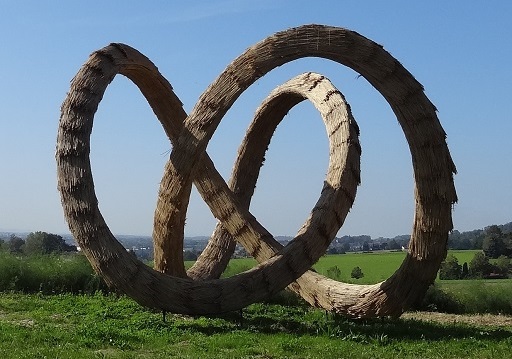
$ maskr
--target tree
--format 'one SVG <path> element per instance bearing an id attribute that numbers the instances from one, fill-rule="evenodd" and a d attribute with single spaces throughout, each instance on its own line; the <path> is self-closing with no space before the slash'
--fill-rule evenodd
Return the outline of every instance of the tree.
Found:
<path id="1" fill-rule="evenodd" d="M 334 254 L 345 254 L 346 252 L 344 251 L 342 246 L 330 246 L 327 251 L 326 253 L 329 254 L 333 255 Z"/>
<path id="2" fill-rule="evenodd" d="M 349 252 L 351 248 L 350 249 L 350 244 L 348 243 L 343 243 L 341 246 L 340 252 L 343 253 Z"/>
<path id="3" fill-rule="evenodd" d="M 33 232 L 26 236 L 25 244 L 23 248 L 24 253 L 28 255 L 43 254 L 42 237 L 43 237 L 42 232 L 37 232 L 33 233 Z"/>
<path id="4" fill-rule="evenodd" d="M 351 272 L 351 277 L 355 279 L 359 279 L 365 276 L 362 270 L 359 266 L 357 266 L 353 268 Z"/>
<path id="5" fill-rule="evenodd" d="M 198 257 L 196 252 L 191 250 L 185 250 L 183 254 L 183 259 L 187 261 L 193 261 L 197 260 L 197 256 Z"/>
<path id="6" fill-rule="evenodd" d="M 362 248 L 363 252 L 368 252 L 370 251 L 370 247 L 368 242 L 366 240 L 363 244 Z"/>
<path id="7" fill-rule="evenodd" d="M 505 250 L 504 255 L 509 256 L 507 257 L 512 258 L 512 232 L 510 232 L 505 235 L 504 234 L 503 242 L 504 240 Z"/>
<path id="8" fill-rule="evenodd" d="M 505 253 L 505 248 L 506 250 L 503 233 L 497 225 L 493 225 L 486 228 L 486 234 L 482 246 L 482 248 L 486 256 L 490 258 L 497 258 L 501 255 Z"/>
<path id="9" fill-rule="evenodd" d="M 499 226 L 495 225 L 491 225 L 485 228 L 485 236 L 500 236 L 503 234 L 502 231 Z"/>
<path id="10" fill-rule="evenodd" d="M 488 275 L 491 271 L 491 265 L 487 256 L 482 252 L 477 252 L 469 264 L 469 273 L 472 278 L 482 278 Z"/>
<path id="11" fill-rule="evenodd" d="M 505 244 L 502 237 L 486 237 L 483 242 L 482 247 L 483 250 L 486 256 L 490 258 L 497 258 L 505 253 Z"/>
<path id="12" fill-rule="evenodd" d="M 41 254 L 60 253 L 64 252 L 73 251 L 76 249 L 75 247 L 67 244 L 63 238 L 59 235 L 39 231 L 37 232 L 32 232 L 28 234 L 25 241 L 24 252 L 27 254 Z"/>
<path id="13" fill-rule="evenodd" d="M 464 279 L 468 277 L 469 275 L 469 270 L 468 263 L 466 262 L 464 262 L 462 266 L 461 280 L 462 279 Z"/>
<path id="14" fill-rule="evenodd" d="M 472 245 L 471 241 L 468 237 L 464 236 L 457 230 L 453 230 L 450 234 L 449 236 L 448 245 L 449 249 L 464 250 L 471 249 Z"/>
<path id="15" fill-rule="evenodd" d="M 13 234 L 10 235 L 8 243 L 8 248 L 9 252 L 15 254 L 19 254 L 23 253 L 23 249 L 22 249 L 25 243 L 25 241 L 21 238 Z"/>
<path id="16" fill-rule="evenodd" d="M 474 238 L 472 242 L 472 249 L 482 249 L 483 243 L 483 236 L 479 236 L 479 237 Z"/>
<path id="17" fill-rule="evenodd" d="M 458 249 L 464 250 L 468 250 L 472 248 L 472 243 L 469 238 L 464 238 L 460 240 L 458 245 Z"/>
<path id="18" fill-rule="evenodd" d="M 501 255 L 496 261 L 495 264 L 496 269 L 498 273 L 507 276 L 510 269 L 510 265 L 511 259 L 505 255 Z"/>
<path id="19" fill-rule="evenodd" d="M 446 258 L 441 264 L 439 272 L 439 279 L 447 279 L 451 280 L 456 279 L 460 279 L 462 276 L 462 269 L 461 265 L 459 265 L 458 260 L 454 255 L 450 254 Z"/>
<path id="20" fill-rule="evenodd" d="M 393 239 L 389 242 L 388 247 L 391 250 L 396 250 L 401 249 L 401 245 L 394 239 Z"/>

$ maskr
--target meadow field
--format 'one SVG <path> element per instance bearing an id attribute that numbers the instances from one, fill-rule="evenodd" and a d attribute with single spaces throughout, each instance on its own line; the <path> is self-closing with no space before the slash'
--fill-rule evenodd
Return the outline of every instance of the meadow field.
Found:
<path id="1" fill-rule="evenodd" d="M 512 345 L 512 279 L 492 280 L 438 280 L 428 293 L 422 310 L 456 313 L 450 314 L 411 311 L 398 318 L 384 318 L 369 320 L 352 320 L 312 308 L 286 291 L 264 303 L 256 303 L 239 312 L 210 317 L 194 317 L 168 314 L 164 320 L 162 313 L 143 308 L 127 297 L 109 292 L 94 274 L 83 256 L 55 256 L 18 258 L 5 256 L 0 260 L 0 321 L 0 354 L 5 358 L 281 358 L 509 358 Z M 387 278 L 396 270 L 405 256 L 404 252 L 383 252 L 379 253 L 356 253 L 323 256 L 314 269 L 326 275 L 331 267 L 338 267 L 341 280 L 354 283 L 375 283 Z M 230 262 L 226 277 L 251 268 L 256 263 L 253 259 L 235 259 Z M 453 252 L 461 263 L 472 259 L 474 251 Z M 349 278 L 354 266 L 360 266 L 365 276 L 359 279 Z M 467 313 L 491 313 L 484 316 Z"/>
<path id="2" fill-rule="evenodd" d="M 406 252 L 398 251 L 379 251 L 367 253 L 355 252 L 350 252 L 346 254 L 326 255 L 320 258 L 313 268 L 318 272 L 327 276 L 328 269 L 337 266 L 341 273 L 338 279 L 344 282 L 362 284 L 370 284 L 377 283 L 386 279 L 396 271 L 405 258 Z M 256 264 L 255 260 L 251 258 L 231 259 L 227 272 L 227 276 L 246 270 L 252 267 Z M 460 264 L 465 262 L 469 263 L 478 250 L 449 251 L 449 254 L 456 256 Z M 351 271 L 356 266 L 360 267 L 365 277 L 358 279 L 351 278 Z"/>
<path id="3" fill-rule="evenodd" d="M 399 267 L 405 256 L 405 252 L 385 252 L 379 253 L 354 253 L 330 255 L 323 256 L 313 267 L 319 273 L 326 275 L 329 268 L 338 267 L 341 274 L 338 279 L 345 282 L 365 284 L 376 283 L 386 279 Z M 231 260 L 226 271 L 225 276 L 230 276 L 253 267 L 257 262 L 252 258 L 239 258 Z M 350 275 L 352 270 L 356 265 L 360 267 L 364 273 L 364 277 L 358 280 L 353 279 Z"/>

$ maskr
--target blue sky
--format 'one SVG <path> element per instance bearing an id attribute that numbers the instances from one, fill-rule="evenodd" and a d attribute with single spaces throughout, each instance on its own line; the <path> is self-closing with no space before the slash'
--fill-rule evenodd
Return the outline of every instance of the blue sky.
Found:
<path id="1" fill-rule="evenodd" d="M 459 173 L 455 178 L 459 199 L 453 211 L 455 228 L 464 231 L 512 221 L 512 120 L 512 70 L 509 62 L 512 57 L 512 1 L 364 1 L 176 1 L 126 1 L 122 3 L 101 1 L 0 1 L 0 231 L 43 231 L 66 234 L 67 230 L 56 185 L 55 144 L 60 108 L 72 78 L 91 52 L 115 41 L 131 45 L 149 57 L 173 86 L 188 113 L 205 89 L 229 63 L 251 45 L 277 31 L 304 24 L 316 23 L 349 28 L 383 45 L 424 85 L 427 95 L 439 110 L 439 117 L 448 137 L 448 144 Z M 339 234 L 368 234 L 374 237 L 411 233 L 414 206 L 411 158 L 403 133 L 387 103 L 366 81 L 351 70 L 325 60 L 305 59 L 283 66 L 261 79 L 244 93 L 222 121 L 207 150 L 224 177 L 228 178 L 241 140 L 256 108 L 273 88 L 302 72 L 313 71 L 323 73 L 344 93 L 361 128 L 362 158 L 362 181 L 355 204 Z M 153 214 L 159 182 L 171 146 L 146 102 L 133 84 L 120 76 L 111 83 L 96 115 L 92 138 L 91 159 L 100 208 L 112 231 L 119 234 L 151 234 Z M 319 195 L 327 166 L 327 141 L 322 122 L 311 104 L 304 103 L 290 112 L 273 138 L 250 211 L 275 235 L 293 235 L 300 227 Z M 187 217 L 186 235 L 210 235 L 216 222 L 204 203 L 194 191 Z"/>

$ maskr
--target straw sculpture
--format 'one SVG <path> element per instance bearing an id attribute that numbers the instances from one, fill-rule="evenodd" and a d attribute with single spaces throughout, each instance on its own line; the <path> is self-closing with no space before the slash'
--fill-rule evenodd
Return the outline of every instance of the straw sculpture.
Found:
<path id="1" fill-rule="evenodd" d="M 425 95 L 422 87 L 402 65 L 379 45 L 352 31 L 341 28 L 318 25 L 307 25 L 276 33 L 248 49 L 230 64 L 202 95 L 189 116 L 185 113 L 171 86 L 149 59 L 127 45 L 113 44 L 93 53 L 72 80 L 70 92 L 62 105 L 56 152 L 58 183 L 65 215 L 72 233 L 96 271 L 111 285 L 124 292 L 142 305 L 170 312 L 188 314 L 212 314 L 236 310 L 271 296 L 287 287 L 315 306 L 351 317 L 398 316 L 422 296 L 433 281 L 446 254 L 448 232 L 452 229 L 451 208 L 456 199 L 453 177 L 455 170 L 435 108 Z M 414 172 L 416 210 L 409 248 L 403 263 L 388 280 L 374 285 L 352 285 L 331 280 L 309 269 L 326 250 L 340 228 L 355 198 L 359 177 L 360 150 L 357 125 L 343 96 L 325 77 L 315 73 L 302 74 L 275 89 L 260 106 L 242 143 L 229 186 L 223 180 L 206 152 L 207 144 L 222 118 L 243 91 L 272 69 L 299 58 L 312 56 L 329 59 L 352 68 L 369 81 L 387 100 L 401 125 L 410 147 Z M 94 115 L 108 85 L 118 73 L 126 76 L 138 86 L 161 123 L 172 144 L 172 151 L 165 167 L 159 191 L 153 230 L 155 269 L 151 269 L 127 253 L 110 231 L 99 210 L 89 160 L 90 139 Z M 329 137 L 329 165 L 324 185 L 317 203 L 291 243 L 283 248 L 249 211 L 250 202 L 266 150 L 276 127 L 291 108 L 305 99 L 311 101 L 321 114 Z M 207 246 L 193 267 L 186 272 L 183 262 L 183 242 L 186 210 L 193 183 L 219 222 Z M 230 278 L 220 279 L 238 241 L 259 263 L 255 268 Z"/>

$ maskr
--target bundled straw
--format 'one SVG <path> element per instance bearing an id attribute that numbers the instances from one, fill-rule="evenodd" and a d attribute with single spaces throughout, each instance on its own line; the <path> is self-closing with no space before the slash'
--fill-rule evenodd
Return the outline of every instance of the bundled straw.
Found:
<path id="1" fill-rule="evenodd" d="M 122 44 L 112 44 L 92 54 L 72 81 L 70 92 L 63 104 L 57 143 L 58 184 L 67 221 L 73 234 L 95 269 L 109 284 L 117 287 L 143 305 L 171 312 L 190 314 L 208 314 L 235 310 L 273 295 L 287 286 L 313 305 L 354 317 L 399 315 L 425 293 L 446 254 L 447 233 L 452 229 L 451 206 L 456 200 L 453 178 L 455 171 L 435 109 L 425 95 L 422 87 L 404 67 L 379 45 L 354 32 L 345 29 L 318 25 L 308 25 L 277 33 L 250 48 L 231 63 L 203 94 L 188 117 L 171 86 L 148 59 L 134 49 Z M 360 149 L 357 126 L 341 93 L 323 76 L 312 73 L 300 75 L 274 90 L 259 108 L 242 144 L 229 187 L 219 174 L 205 151 L 208 143 L 223 116 L 246 88 L 275 67 L 307 55 L 330 59 L 350 67 L 367 79 L 388 101 L 403 129 L 411 150 L 416 187 L 416 210 L 409 251 L 400 268 L 384 283 L 362 286 L 339 283 L 308 270 L 325 251 L 341 226 L 354 200 L 359 178 Z M 149 268 L 128 254 L 110 232 L 98 209 L 89 160 L 90 137 L 94 115 L 105 90 L 116 74 L 125 75 L 137 85 L 148 101 L 172 143 L 173 148 L 162 178 L 154 221 L 155 271 Z M 329 136 L 330 156 L 328 172 L 321 195 L 307 220 L 289 245 L 283 248 L 248 211 L 249 205 L 266 149 L 276 127 L 290 109 L 305 99 L 311 101 L 322 115 Z M 183 263 L 183 242 L 185 215 L 193 182 L 219 223 L 207 247 L 194 266 L 186 273 Z M 237 240 L 261 263 L 255 268 L 229 279 L 217 279 L 226 267 Z"/>

